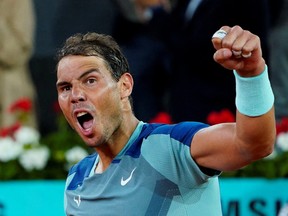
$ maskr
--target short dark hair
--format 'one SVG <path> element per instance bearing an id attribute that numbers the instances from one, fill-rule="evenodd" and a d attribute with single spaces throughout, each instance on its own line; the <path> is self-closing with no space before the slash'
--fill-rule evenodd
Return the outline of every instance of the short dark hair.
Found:
<path id="1" fill-rule="evenodd" d="M 56 55 L 57 66 L 60 60 L 66 56 L 72 55 L 89 56 L 96 56 L 102 58 L 106 64 L 107 68 L 111 73 L 113 79 L 118 82 L 121 76 L 125 73 L 130 73 L 129 69 L 129 65 L 127 60 L 125 56 L 123 55 L 119 46 L 112 36 L 93 32 L 89 32 L 85 34 L 80 33 L 75 34 L 69 37 L 65 42 L 62 48 L 59 49 Z M 129 100 L 133 111 L 133 100 L 130 94 Z"/>
<path id="2" fill-rule="evenodd" d="M 111 73 L 112 77 L 118 82 L 120 78 L 126 72 L 130 73 L 129 69 L 129 65 L 127 59 L 122 53 L 119 46 L 112 36 L 103 34 L 100 34 L 92 32 L 89 32 L 85 34 L 79 33 L 73 35 L 66 40 L 62 48 L 58 50 L 56 57 L 57 65 L 61 59 L 66 56 L 70 55 L 93 56 L 97 56 L 103 59 L 107 65 L 107 67 Z"/>

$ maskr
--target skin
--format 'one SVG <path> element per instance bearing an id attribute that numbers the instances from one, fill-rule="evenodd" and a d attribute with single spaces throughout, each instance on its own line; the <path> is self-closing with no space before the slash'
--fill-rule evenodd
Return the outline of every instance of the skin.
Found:
<path id="1" fill-rule="evenodd" d="M 270 154 L 273 150 L 276 134 L 274 106 L 270 111 L 263 115 L 255 117 L 250 117 L 243 115 L 237 111 L 236 116 L 236 123 L 219 124 L 198 132 L 192 141 L 191 150 L 192 155 L 199 165 L 223 171 L 230 171 L 238 169 Z M 259 37 L 237 26 L 231 28 L 224 25 L 221 29 L 225 30 L 228 34 L 222 40 L 217 38 L 211 40 L 216 51 L 214 54 L 214 60 L 226 68 L 232 70 L 236 70 L 239 75 L 245 77 L 251 77 L 256 76 L 263 72 L 265 67 L 265 63 L 262 54 Z M 232 51 L 241 51 L 245 54 L 252 52 L 251 58 L 234 58 Z"/>
<path id="2" fill-rule="evenodd" d="M 129 73 L 125 73 L 118 82 L 113 79 L 110 72 L 107 68 L 105 62 L 101 58 L 94 56 L 84 57 L 86 56 L 65 56 L 59 63 L 57 73 L 58 80 L 57 81 L 58 101 L 64 115 L 72 128 L 74 128 L 88 146 L 92 147 L 98 152 L 101 159 L 100 162 L 102 166 L 101 170 L 105 170 L 109 165 L 113 159 L 121 150 L 127 142 L 137 125 L 138 121 L 133 114 L 128 98 L 132 91 L 133 83 L 133 79 Z M 92 127 L 84 131 L 77 121 L 76 114 L 83 111 L 88 112 L 94 117 Z"/>
<path id="3" fill-rule="evenodd" d="M 113 79 L 110 72 L 107 68 L 104 60 L 95 56 L 67 56 L 60 60 L 57 70 L 57 82 L 58 100 L 61 108 L 66 118 L 69 123 L 89 146 L 94 148 L 99 154 L 100 161 L 97 168 L 99 172 L 105 171 L 113 159 L 121 150 L 125 145 L 136 127 L 139 121 L 134 115 L 130 104 L 128 98 L 132 91 L 133 87 L 133 79 L 129 73 L 125 73 L 118 82 Z M 196 162 L 201 166 L 222 171 L 226 171 L 238 169 L 256 160 L 264 157 L 272 152 L 276 134 L 274 112 L 273 106 L 270 111 L 263 115 L 255 117 L 249 117 L 237 112 L 236 123 L 227 123 L 215 125 L 201 130 L 195 134 L 191 144 L 191 155 Z M 236 69 L 240 76 L 250 77 L 255 76 L 263 72 L 265 66 L 265 62 L 262 56 L 259 38 L 238 26 L 231 27 L 225 26 L 221 28 L 229 33 L 223 40 L 215 38 L 211 40 L 216 50 L 214 56 L 214 60 L 227 69 Z M 93 125 L 84 131 L 79 124 L 76 115 L 81 112 L 89 112 L 93 117 Z M 252 52 L 251 58 L 234 58 L 232 51 L 241 51 L 245 54 Z"/>

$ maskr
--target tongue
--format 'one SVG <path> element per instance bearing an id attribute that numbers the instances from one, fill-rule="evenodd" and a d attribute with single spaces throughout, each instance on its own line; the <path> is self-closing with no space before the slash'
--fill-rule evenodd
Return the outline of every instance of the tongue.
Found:
<path id="1" fill-rule="evenodd" d="M 92 127 L 93 121 L 94 120 L 88 120 L 90 121 L 86 121 L 83 123 L 83 127 L 84 129 L 88 129 Z"/>

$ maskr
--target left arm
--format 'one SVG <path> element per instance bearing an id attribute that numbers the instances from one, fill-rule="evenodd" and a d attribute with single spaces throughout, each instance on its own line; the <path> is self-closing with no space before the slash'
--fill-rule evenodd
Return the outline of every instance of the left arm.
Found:
<path id="1" fill-rule="evenodd" d="M 266 108 L 258 113 L 249 113 L 243 112 L 243 108 L 242 104 L 244 103 L 245 107 L 256 107 L 256 111 L 260 111 L 258 105 L 254 98 L 256 93 L 256 98 L 263 96 L 262 92 L 263 82 L 266 83 L 265 87 L 268 92 L 273 95 L 270 84 L 268 79 L 263 78 L 261 82 L 250 82 L 256 77 L 262 77 L 265 66 L 265 61 L 262 56 L 260 41 L 259 37 L 237 26 L 231 27 L 225 26 L 221 28 L 226 31 L 227 35 L 223 39 L 219 38 L 213 38 L 212 41 L 216 51 L 214 55 L 214 60 L 225 68 L 237 71 L 238 76 L 248 80 L 247 83 L 252 86 L 248 90 L 242 87 L 236 82 L 236 99 L 240 97 L 237 94 L 244 95 L 240 104 L 236 103 L 237 107 L 236 123 L 227 123 L 215 125 L 201 130 L 195 134 L 191 144 L 191 154 L 194 160 L 201 166 L 221 171 L 236 170 L 268 155 L 272 152 L 275 140 L 276 132 L 273 102 L 269 101 L 264 97 L 260 104 L 264 104 Z M 258 89 L 252 85 L 256 84 L 259 85 Z"/>

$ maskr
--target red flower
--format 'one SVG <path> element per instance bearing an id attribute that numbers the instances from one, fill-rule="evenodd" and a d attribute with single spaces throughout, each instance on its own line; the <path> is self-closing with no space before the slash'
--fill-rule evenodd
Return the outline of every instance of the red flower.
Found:
<path id="1" fill-rule="evenodd" d="M 22 98 L 20 99 L 19 99 L 12 104 L 11 105 L 9 108 L 9 112 L 13 113 L 13 112 L 17 111 L 30 112 L 32 108 L 32 101 L 28 98 Z"/>
<path id="2" fill-rule="evenodd" d="M 168 113 L 164 112 L 159 112 L 156 116 L 149 121 L 151 123 L 160 123 L 171 124 L 172 122 L 171 117 Z"/>
<path id="3" fill-rule="evenodd" d="M 15 132 L 16 131 L 21 127 L 21 124 L 18 122 L 15 123 L 11 126 L 3 128 L 0 128 L 0 137 L 13 136 L 13 135 Z"/>
<path id="4" fill-rule="evenodd" d="M 214 111 L 209 114 L 207 118 L 207 123 L 211 125 L 222 123 L 231 122 L 235 122 L 235 116 L 231 111 L 227 109 L 224 109 L 218 112 Z"/>
<path id="5" fill-rule="evenodd" d="M 279 121 L 276 125 L 277 136 L 279 133 L 285 132 L 288 132 L 288 117 L 283 118 L 280 122 Z"/>

